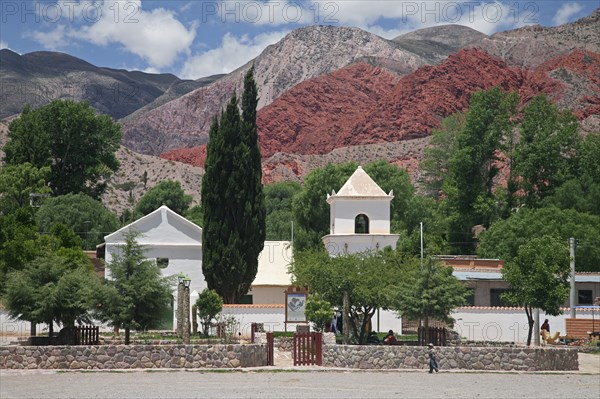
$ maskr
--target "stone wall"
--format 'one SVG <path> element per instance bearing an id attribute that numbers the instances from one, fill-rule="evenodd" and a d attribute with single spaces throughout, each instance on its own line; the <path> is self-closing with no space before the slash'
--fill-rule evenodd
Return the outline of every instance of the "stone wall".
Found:
<path id="1" fill-rule="evenodd" d="M 267 366 L 267 350 L 266 345 L 101 345 L 99 346 L 8 346 L 0 347 L 0 369 L 97 369 L 190 368 L 233 368 Z"/>
<path id="2" fill-rule="evenodd" d="M 553 370 L 578 370 L 577 350 L 566 348 L 540 348 L 472 347 L 441 347 L 436 349 L 438 364 L 441 370 L 457 369 L 480 370 L 515 370 L 530 371 Z M 427 347 L 403 346 L 385 346 L 381 345 L 364 346 L 328 345 L 323 347 L 323 366 L 364 369 L 423 369 L 428 368 Z"/>

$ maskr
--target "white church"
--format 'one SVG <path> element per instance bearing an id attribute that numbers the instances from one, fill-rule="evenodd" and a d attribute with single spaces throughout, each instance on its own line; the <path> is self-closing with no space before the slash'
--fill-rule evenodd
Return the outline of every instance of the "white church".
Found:
<path id="1" fill-rule="evenodd" d="M 386 194 L 360 166 L 338 191 L 324 198 L 330 205 L 330 233 L 323 238 L 323 242 L 331 256 L 382 249 L 388 246 L 395 248 L 399 235 L 390 233 L 390 203 L 393 198 L 393 193 Z M 191 303 L 195 302 L 200 292 L 207 287 L 202 270 L 202 228 L 164 206 L 105 237 L 105 243 L 101 246 L 107 263 L 111 262 L 115 255 L 119 254 L 125 244 L 125 233 L 132 230 L 139 232 L 138 242 L 143 246 L 147 258 L 156 261 L 165 276 L 184 274 L 190 278 Z M 242 305 L 225 305 L 224 313 L 254 322 L 263 322 L 275 329 L 283 329 L 285 291 L 292 285 L 292 276 L 287 272 L 293 256 L 290 241 L 266 241 L 265 246 L 259 257 L 258 273 Z M 400 330 L 400 321 L 391 312 L 381 313 L 379 328 Z M 173 309 L 177 303 L 177 291 L 174 286 Z M 172 322 L 167 323 L 166 327 L 174 326 L 175 308 Z M 106 277 L 111 278 L 107 269 Z"/>
<path id="2" fill-rule="evenodd" d="M 388 246 L 394 249 L 399 238 L 398 234 L 390 234 L 390 211 L 391 201 L 394 197 L 392 192 L 386 194 L 363 169 L 360 165 L 338 192 L 333 191 L 331 195 L 327 194 L 327 201 L 330 206 L 330 234 L 323 237 L 323 243 L 331 256 L 364 252 L 370 250 L 381 250 Z"/>

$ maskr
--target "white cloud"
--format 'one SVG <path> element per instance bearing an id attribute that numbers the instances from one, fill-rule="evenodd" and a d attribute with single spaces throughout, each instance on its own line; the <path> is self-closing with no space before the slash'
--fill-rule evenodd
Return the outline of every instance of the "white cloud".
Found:
<path id="1" fill-rule="evenodd" d="M 247 35 L 237 37 L 230 33 L 225 34 L 222 40 L 220 47 L 209 50 L 201 54 L 192 56 L 185 62 L 179 75 L 183 78 L 190 79 L 196 79 L 215 74 L 228 73 L 243 65 L 247 62 L 258 56 L 267 46 L 275 43 L 282 39 L 289 31 L 278 31 L 258 35 L 252 38 Z"/>
<path id="2" fill-rule="evenodd" d="M 584 7 L 577 3 L 565 3 L 559 8 L 553 18 L 553 22 L 557 25 L 561 25 L 569 22 L 572 17 L 581 12 Z"/>
<path id="3" fill-rule="evenodd" d="M 24 35 L 33 39 L 41 44 L 45 49 L 50 50 L 55 50 L 66 47 L 69 43 L 67 36 L 67 30 L 65 25 L 58 25 L 56 28 L 50 31 L 38 31 L 28 32 Z"/>
<path id="4" fill-rule="evenodd" d="M 0 49 L 9 49 L 8 43 L 2 40 L 0 40 Z"/>
<path id="5" fill-rule="evenodd" d="M 73 39 L 91 43 L 102 46 L 118 44 L 126 51 L 142 58 L 155 70 L 172 65 L 181 53 L 187 54 L 196 36 L 196 26 L 186 27 L 177 19 L 174 12 L 163 8 L 157 8 L 150 11 L 143 10 L 141 0 L 130 0 L 126 1 L 108 0 L 93 2 L 83 0 L 79 2 L 71 1 L 64 1 L 60 3 L 62 11 L 62 21 L 67 20 L 71 23 L 77 23 L 82 27 L 66 29 L 63 24 L 49 32 L 37 31 L 29 35 L 49 49 L 54 49 L 66 45 L 66 39 Z"/>

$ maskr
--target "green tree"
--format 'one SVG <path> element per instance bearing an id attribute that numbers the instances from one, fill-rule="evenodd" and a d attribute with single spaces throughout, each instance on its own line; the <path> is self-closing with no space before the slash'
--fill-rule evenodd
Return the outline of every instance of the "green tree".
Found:
<path id="1" fill-rule="evenodd" d="M 266 239 L 273 241 L 289 240 L 291 237 L 291 221 L 293 220 L 292 205 L 292 201 L 295 194 L 300 191 L 301 187 L 299 183 L 288 181 L 284 181 L 267 185 L 264 189 L 266 210 Z"/>
<path id="2" fill-rule="evenodd" d="M 480 256 L 488 258 L 498 258 L 510 262 L 517 256 L 519 248 L 525 243 L 535 238 L 546 236 L 558 237 L 566 244 L 570 237 L 574 237 L 577 243 L 576 252 L 576 267 L 578 271 L 600 271 L 600 217 L 585 213 L 581 213 L 571 209 L 562 210 L 554 207 L 531 209 L 524 208 L 512 215 L 509 219 L 498 221 L 491 226 L 489 230 L 482 234 L 480 238 L 480 246 L 477 251 Z"/>
<path id="3" fill-rule="evenodd" d="M 28 207 L 24 208 L 19 208 L 7 215 L 0 215 L 0 293 L 4 292 L 5 285 L 7 276 L 13 271 L 22 270 L 26 264 L 38 256 L 42 254 L 50 247 L 54 248 L 54 243 L 49 236 L 39 236 L 33 217 L 33 211 Z"/>
<path id="4" fill-rule="evenodd" d="M 449 214 L 449 236 L 451 244 L 461 253 L 472 253 L 474 249 L 474 240 L 471 230 L 473 226 L 481 224 L 487 227 L 492 222 L 497 211 L 493 189 L 498 169 L 496 165 L 498 151 L 502 148 L 503 139 L 511 133 L 512 126 L 511 119 L 519 99 L 515 93 L 505 94 L 498 87 L 487 91 L 473 93 L 466 116 L 464 127 L 456 136 L 456 148 L 448 162 L 448 176 L 443 185 L 443 190 L 447 197 Z"/>
<path id="5" fill-rule="evenodd" d="M 50 167 L 37 168 L 29 163 L 20 164 L 4 166 L 0 171 L 0 209 L 2 213 L 6 214 L 22 207 L 26 207 L 30 206 L 30 194 L 49 194 L 51 190 L 47 187 L 46 182 L 50 173 Z"/>
<path id="6" fill-rule="evenodd" d="M 369 331 L 369 324 L 377 309 L 386 309 L 392 305 L 393 294 L 396 289 L 395 284 L 409 274 L 414 264 L 412 260 L 403 258 L 399 253 L 388 248 L 383 251 L 346 255 L 332 258 L 323 250 L 317 251 L 304 251 L 299 253 L 291 267 L 291 271 L 297 284 L 303 286 L 308 286 L 311 294 L 317 294 L 323 299 L 340 309 L 343 307 L 343 299 L 344 291 L 348 292 L 350 303 L 350 323 L 354 335 L 360 343 L 365 343 Z"/>
<path id="7" fill-rule="evenodd" d="M 460 132 L 464 129 L 466 116 L 466 113 L 456 113 L 442 120 L 439 128 L 432 129 L 430 144 L 424 149 L 424 157 L 419 167 L 423 171 L 425 186 L 429 194 L 437 198 L 439 197 L 450 166 L 449 161 L 456 150 L 456 139 Z"/>
<path id="8" fill-rule="evenodd" d="M 553 194 L 545 198 L 543 202 L 543 206 L 554 205 L 562 209 L 574 209 L 580 212 L 587 212 L 595 215 L 600 216 L 600 185 L 600 133 L 590 133 L 578 144 L 577 156 L 571 159 L 574 168 L 574 172 L 572 177 L 553 190 Z"/>
<path id="9" fill-rule="evenodd" d="M 238 107 L 237 98 L 235 92 L 218 122 L 215 117 L 210 130 L 205 171 L 202 182 L 203 228 L 203 272 L 209 288 L 216 290 L 226 303 L 237 303 L 241 297 L 246 294 L 256 276 L 258 265 L 258 257 L 264 245 L 265 235 L 265 203 L 262 185 L 262 170 L 256 123 L 256 109 L 258 101 L 257 87 L 253 77 L 254 68 L 245 75 L 241 117 Z"/>
<path id="10" fill-rule="evenodd" d="M 90 261 L 79 251 L 59 251 L 41 254 L 26 264 L 23 269 L 9 274 L 4 301 L 11 317 L 36 323 L 47 323 L 52 334 L 54 321 L 67 327 L 73 327 L 76 320 L 87 320 L 88 312 L 90 308 L 90 299 L 97 286 L 97 281 Z"/>
<path id="11" fill-rule="evenodd" d="M 516 146 L 513 164 L 514 168 L 514 174 L 518 176 L 520 181 L 519 187 L 523 190 L 522 202 L 529 207 L 538 207 L 541 201 L 572 175 L 574 158 L 578 144 L 578 123 L 576 118 L 568 111 L 561 114 L 545 95 L 535 96 L 523 111 L 523 119 L 519 129 L 521 138 Z"/>
<path id="12" fill-rule="evenodd" d="M 188 209 L 192 199 L 191 195 L 186 195 L 179 181 L 165 180 L 159 183 L 144 194 L 135 207 L 135 213 L 144 216 L 156 210 L 161 206 L 165 205 L 177 214 L 182 215 Z"/>
<path id="13" fill-rule="evenodd" d="M 143 248 L 137 241 L 138 233 L 134 231 L 125 233 L 125 244 L 121 254 L 115 254 L 111 262 L 106 265 L 110 277 L 96 294 L 99 305 L 96 309 L 98 318 L 116 327 L 125 329 L 125 343 L 129 345 L 129 337 L 130 329 L 146 329 L 158 324 L 165 314 L 170 311 L 169 305 L 172 301 L 171 288 L 173 278 L 162 276 L 160 268 L 155 262 L 145 258 Z"/>
<path id="14" fill-rule="evenodd" d="M 107 178 L 120 166 L 115 154 L 119 147 L 121 136 L 120 127 L 112 121 L 110 117 L 105 115 L 95 115 L 94 110 L 85 102 L 78 103 L 67 100 L 57 100 L 35 110 L 25 107 L 21 116 L 9 125 L 9 140 L 4 149 L 6 165 L 16 165 L 28 162 L 38 168 L 51 167 L 49 182 L 54 195 L 83 192 L 97 199 L 105 191 Z"/>
<path id="15" fill-rule="evenodd" d="M 198 298 L 196 301 L 196 308 L 202 324 L 205 337 L 208 337 L 210 324 L 213 319 L 222 311 L 223 305 L 223 300 L 216 291 L 206 288 L 200 293 Z"/>
<path id="16" fill-rule="evenodd" d="M 185 218 L 199 226 L 203 226 L 204 225 L 203 220 L 203 211 L 202 206 L 203 205 L 200 204 L 193 206 L 184 212 L 184 216 Z"/>
<path id="17" fill-rule="evenodd" d="M 70 194 L 62 196 L 54 197 L 47 199 L 39 209 L 36 215 L 37 224 L 42 232 L 50 232 L 53 226 L 59 223 L 67 226 L 79 235 L 86 249 L 93 249 L 97 245 L 104 241 L 104 236 L 113 232 L 118 228 L 118 221 L 116 217 L 109 211 L 98 201 L 84 194 Z"/>
<path id="18" fill-rule="evenodd" d="M 538 308 L 550 315 L 557 316 L 561 314 L 560 307 L 569 295 L 569 286 L 567 281 L 569 273 L 569 252 L 567 243 L 551 236 L 534 237 L 519 247 L 517 254 L 511 261 L 507 262 L 502 272 L 504 280 L 508 283 L 510 289 L 508 293 L 503 294 L 503 298 L 509 303 L 516 306 L 524 306 L 529 328 L 527 340 L 527 345 L 530 346 L 534 324 L 533 310 Z"/>
<path id="19" fill-rule="evenodd" d="M 331 321 L 334 310 L 332 304 L 322 298 L 321 298 L 319 294 L 315 294 L 308 297 L 305 308 L 305 313 L 307 320 L 313 324 L 313 328 L 320 333 L 324 330 L 325 324 Z"/>
<path id="20" fill-rule="evenodd" d="M 453 269 L 429 258 L 423 265 L 415 270 L 413 274 L 399 286 L 393 307 L 404 317 L 414 320 L 424 320 L 424 327 L 427 332 L 430 320 L 440 320 L 452 325 L 453 321 L 450 315 L 454 309 L 465 304 L 467 291 L 465 287 L 457 278 L 452 275 Z"/>

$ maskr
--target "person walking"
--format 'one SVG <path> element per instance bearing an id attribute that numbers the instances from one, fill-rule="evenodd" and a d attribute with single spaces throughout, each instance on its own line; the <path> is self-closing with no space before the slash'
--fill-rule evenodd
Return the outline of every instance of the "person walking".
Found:
<path id="1" fill-rule="evenodd" d="M 429 373 L 433 373 L 434 369 L 436 373 L 439 372 L 438 364 L 437 363 L 436 354 L 434 349 L 434 345 L 430 342 L 428 345 L 429 351 L 428 349 L 429 360 L 429 364 L 430 370 L 429 368 Z"/>

